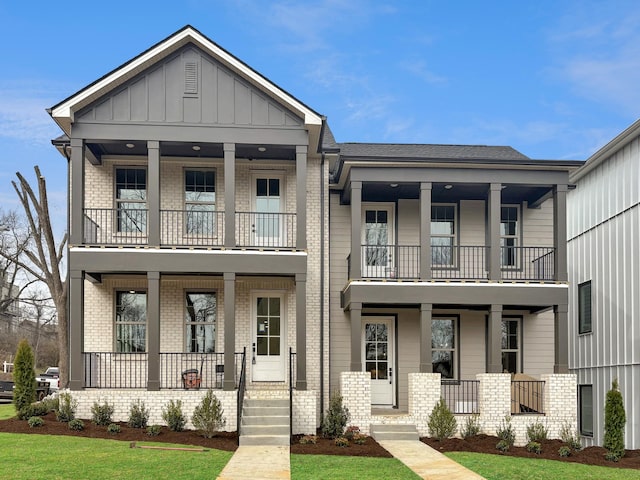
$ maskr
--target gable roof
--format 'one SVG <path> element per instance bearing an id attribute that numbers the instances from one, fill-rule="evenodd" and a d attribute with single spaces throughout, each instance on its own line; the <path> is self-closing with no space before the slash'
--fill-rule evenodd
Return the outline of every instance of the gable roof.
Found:
<path id="1" fill-rule="evenodd" d="M 526 160 L 530 158 L 508 146 L 461 145 L 415 144 L 390 144 L 368 143 L 339 143 L 341 157 L 368 157 L 372 158 L 381 157 L 388 159 L 417 159 L 422 160 L 435 159 L 439 160 L 452 159 L 458 160 L 466 159 L 470 160 L 474 159 L 487 161 L 494 160 Z"/>
<path id="2" fill-rule="evenodd" d="M 322 123 L 322 116 L 293 96 L 273 83 L 248 65 L 221 47 L 190 25 L 187 25 L 181 29 L 67 98 L 47 110 L 56 122 L 66 134 L 70 134 L 70 128 L 73 121 L 75 112 L 99 98 L 186 44 L 192 43 L 222 63 L 233 72 L 241 76 L 271 97 L 283 104 L 303 119 L 306 125 L 320 127 Z"/>

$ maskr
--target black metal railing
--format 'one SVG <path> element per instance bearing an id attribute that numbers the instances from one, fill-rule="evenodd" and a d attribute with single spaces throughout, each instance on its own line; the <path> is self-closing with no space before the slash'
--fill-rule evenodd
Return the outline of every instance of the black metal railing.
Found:
<path id="1" fill-rule="evenodd" d="M 160 388 L 165 389 L 178 389 L 182 388 L 187 389 L 201 388 L 208 389 L 221 389 L 223 381 L 225 367 L 224 360 L 224 353 L 219 353 L 160 353 Z"/>
<path id="2" fill-rule="evenodd" d="M 420 246 L 381 245 L 361 245 L 361 254 L 362 278 L 368 278 L 399 279 L 417 279 L 420 275 Z"/>
<path id="3" fill-rule="evenodd" d="M 147 244 L 147 229 L 148 209 L 139 208 L 84 208 L 84 227 L 83 231 L 85 244 L 114 245 Z"/>
<path id="4" fill-rule="evenodd" d="M 246 345 L 243 349 L 241 360 L 241 365 L 240 376 L 238 384 L 237 405 L 237 417 L 236 419 L 238 442 L 240 437 L 241 431 L 241 427 L 243 408 L 244 397 L 246 388 Z"/>
<path id="5" fill-rule="evenodd" d="M 273 213 L 251 212 L 236 212 L 236 232 L 237 246 L 242 247 L 290 248 L 295 248 L 296 244 L 296 214 L 292 213 Z"/>
<path id="6" fill-rule="evenodd" d="M 296 372 L 295 368 L 296 364 L 296 353 L 292 351 L 291 346 L 289 349 L 289 413 L 290 435 L 291 439 L 293 435 L 293 395 L 294 385 L 296 381 Z"/>
<path id="7" fill-rule="evenodd" d="M 147 388 L 148 358 L 146 353 L 91 352 L 93 353 L 84 353 L 85 385 L 86 388 L 115 389 Z"/>
<path id="8" fill-rule="evenodd" d="M 486 280 L 488 275 L 486 258 L 488 249 L 484 246 L 474 246 L 438 245 L 430 247 L 431 251 L 432 279 L 439 279 L 480 280 Z"/>
<path id="9" fill-rule="evenodd" d="M 544 414 L 544 395 L 545 381 L 518 380 L 512 380 L 511 385 L 511 414 Z"/>
<path id="10" fill-rule="evenodd" d="M 160 214 L 161 230 L 161 244 L 169 246 L 222 246 L 224 242 L 224 211 L 192 210 L 161 210 Z"/>
<path id="11" fill-rule="evenodd" d="M 450 411 L 455 414 L 479 414 L 479 409 L 478 395 L 479 389 L 479 380 L 457 380 L 441 379 L 441 395 Z"/>
<path id="12" fill-rule="evenodd" d="M 538 281 L 555 279 L 555 271 L 554 267 L 555 259 L 555 248 L 551 247 L 507 247 L 503 246 L 501 249 L 501 254 L 500 258 L 501 262 L 502 278 L 510 280 L 531 280 Z"/>

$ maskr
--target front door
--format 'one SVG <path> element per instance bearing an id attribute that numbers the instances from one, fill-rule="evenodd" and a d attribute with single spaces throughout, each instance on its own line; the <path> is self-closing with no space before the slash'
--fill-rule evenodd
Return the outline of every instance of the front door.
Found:
<path id="1" fill-rule="evenodd" d="M 286 329 L 284 311 L 284 295 L 277 293 L 271 292 L 255 293 L 252 299 L 253 308 L 252 321 L 253 342 L 252 347 L 252 381 L 267 381 L 276 382 L 285 381 L 284 343 Z"/>
<path id="2" fill-rule="evenodd" d="M 271 173 L 262 173 L 254 176 L 254 191 L 253 196 L 254 210 L 252 222 L 254 235 L 253 243 L 257 246 L 274 247 L 283 247 L 285 235 L 285 224 L 282 212 L 283 203 L 282 190 L 283 176 Z"/>
<path id="3" fill-rule="evenodd" d="M 372 405 L 393 406 L 395 402 L 395 376 L 394 367 L 395 363 L 394 350 L 395 318 L 391 317 L 363 317 L 363 365 L 366 371 L 370 373 L 371 379 L 371 401 Z"/>
<path id="4" fill-rule="evenodd" d="M 393 220 L 394 204 L 374 203 L 370 204 L 363 204 L 363 208 L 362 255 L 363 277 L 368 278 L 395 278 L 395 273 L 393 266 L 394 234 L 394 224 Z"/>

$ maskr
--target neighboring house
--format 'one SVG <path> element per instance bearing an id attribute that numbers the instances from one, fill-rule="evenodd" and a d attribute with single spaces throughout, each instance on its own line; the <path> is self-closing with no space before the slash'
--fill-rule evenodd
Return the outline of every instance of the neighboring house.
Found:
<path id="1" fill-rule="evenodd" d="M 12 285 L 11 282 L 7 281 L 3 272 L 0 272 L 0 331 L 6 333 L 13 332 L 18 325 L 20 315 L 19 300 L 19 289 L 17 285 Z"/>
<path id="2" fill-rule="evenodd" d="M 214 388 L 225 409 L 228 431 L 240 423 L 243 436 L 261 429 L 252 424 L 267 399 L 290 403 L 293 433 L 314 433 L 331 391 L 340 389 L 356 423 L 366 432 L 380 419 L 371 408 L 404 413 L 395 421 L 414 424 L 425 435 L 425 420 L 442 393 L 457 415 L 479 412 L 488 432 L 508 414 L 545 413 L 555 433 L 562 422 L 575 423 L 575 378 L 567 373 L 566 198 L 569 172 L 581 163 L 533 160 L 508 147 L 356 144 L 337 144 L 324 118 L 192 28 L 187 26 L 49 110 L 65 134 L 53 142 L 70 162 L 70 356 L 69 387 L 80 401 L 79 416 L 88 415 L 92 401 L 106 398 L 116 403 L 116 416 L 125 417 L 130 403 L 138 398 L 154 406 L 152 421 L 160 422 L 159 408 L 170 399 L 181 399 L 189 412 L 203 395 L 196 388 Z M 529 416 L 515 422 L 521 439 Z"/>
<path id="3" fill-rule="evenodd" d="M 640 121 L 637 121 L 588 159 L 586 164 L 571 175 L 571 182 L 577 185 L 568 198 L 568 245 L 570 292 L 570 349 L 569 362 L 570 370 L 578 375 L 580 431 L 587 445 L 602 445 L 604 437 L 604 415 L 606 392 L 611 389 L 612 381 L 617 378 L 623 396 L 626 413 L 625 446 L 631 449 L 640 449 L 640 397 L 637 392 L 640 381 L 640 324 L 638 319 L 640 292 L 640 166 Z"/>

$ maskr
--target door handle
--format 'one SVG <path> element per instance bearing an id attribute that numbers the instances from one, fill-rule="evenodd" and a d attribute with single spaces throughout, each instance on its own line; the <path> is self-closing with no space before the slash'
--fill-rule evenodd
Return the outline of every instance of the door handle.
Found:
<path id="1" fill-rule="evenodd" d="M 252 364 L 255 365 L 256 363 L 256 345 L 255 341 L 252 345 Z"/>
<path id="2" fill-rule="evenodd" d="M 389 367 L 389 382 L 390 384 L 394 383 L 392 381 L 393 372 L 392 374 L 392 369 L 393 368 Z"/>

